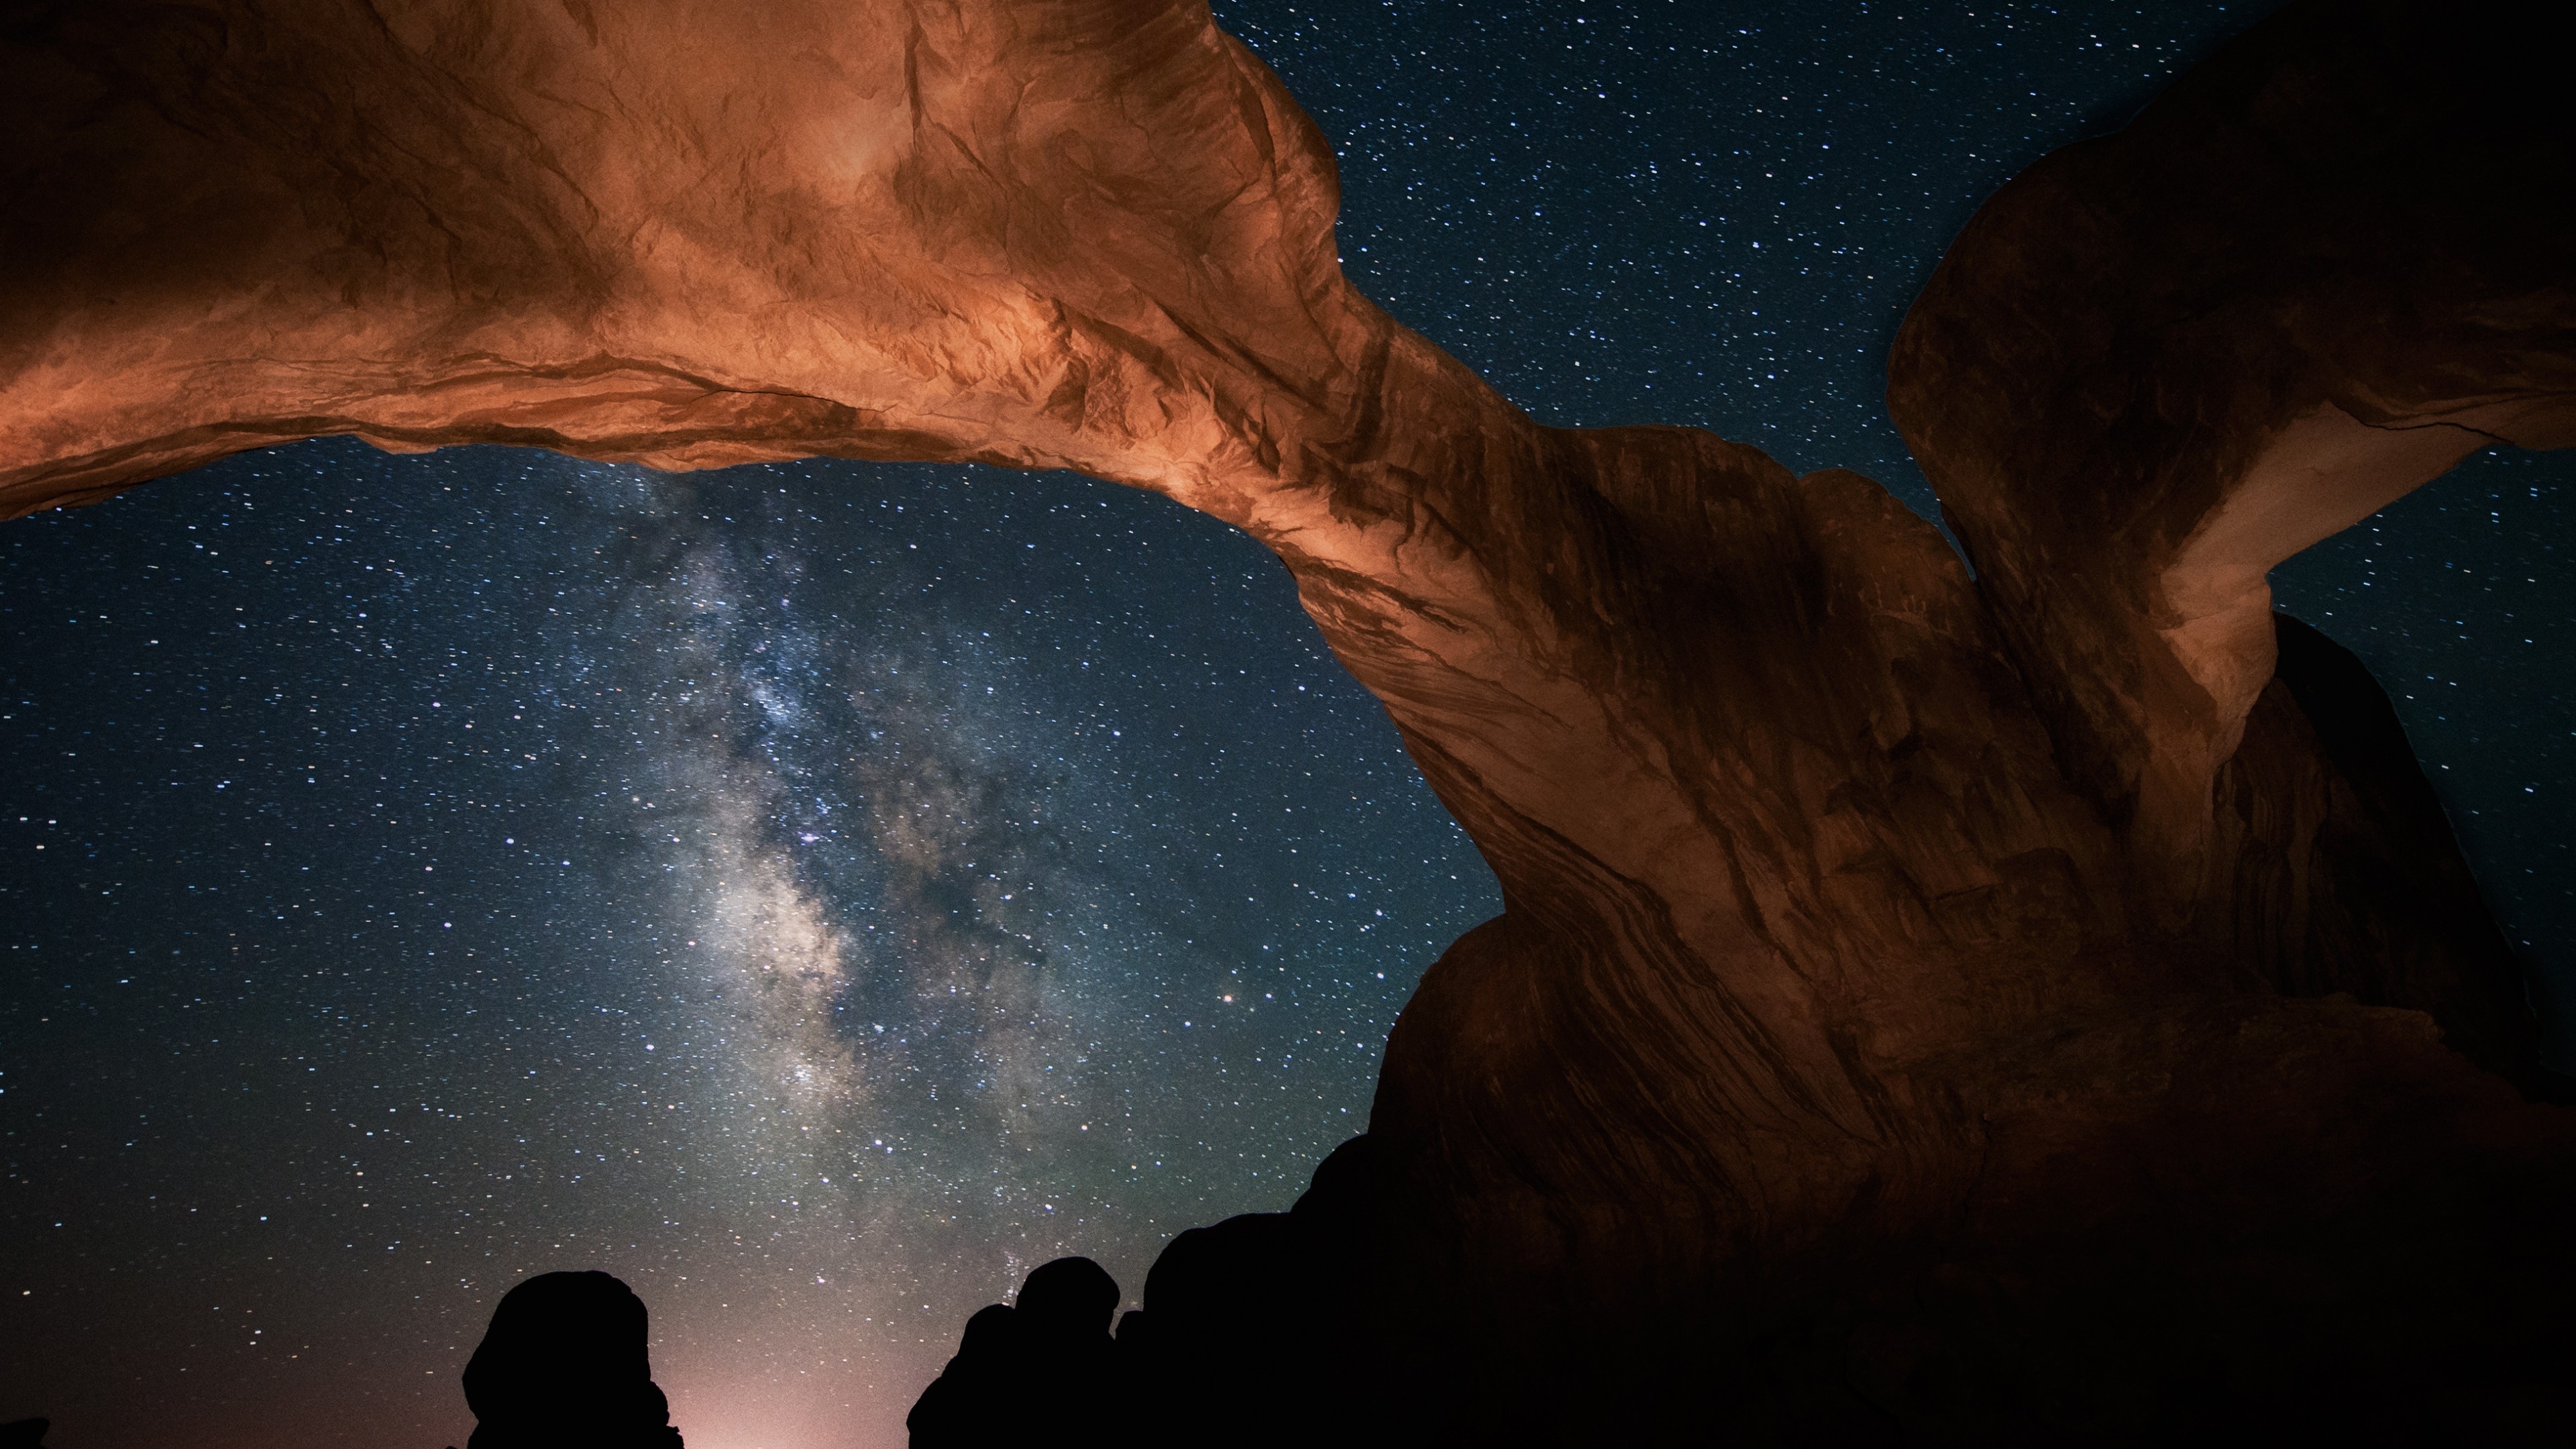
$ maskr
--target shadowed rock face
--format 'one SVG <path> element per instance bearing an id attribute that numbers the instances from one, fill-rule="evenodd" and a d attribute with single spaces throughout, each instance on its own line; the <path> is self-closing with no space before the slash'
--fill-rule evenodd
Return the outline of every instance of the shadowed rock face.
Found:
<path id="1" fill-rule="evenodd" d="M 1888 1339 L 2021 1364 L 1979 1403 L 2029 1399 L 2028 1341 L 2131 1351 L 2076 1321 L 2169 1329 L 2251 1294 L 2305 1325 L 2351 1315 L 2282 1287 L 2358 1267 L 2428 1222 L 2510 1244 L 2537 1204 L 2562 1200 L 2576 1127 L 2479 1068 L 2529 1078 L 2535 1034 L 2511 964 L 2375 690 L 2333 646 L 2301 629 L 2278 647 L 2264 568 L 2446 468 L 2486 436 L 2570 441 L 2568 122 L 2549 79 L 2480 69 L 2554 51 L 2509 33 L 2499 8 L 2299 3 L 2233 45 L 2120 134 L 2049 159 L 2006 190 L 1964 234 L 1909 319 L 1893 359 L 1892 405 L 1979 567 L 1856 474 L 1795 476 L 1704 432 L 1538 427 L 1341 276 L 1329 150 L 1277 83 L 1195 0 L 100 4 L 37 13 L 6 32 L 0 243 L 14 267 L 0 339 L 0 508 L 86 501 L 246 446 L 352 432 L 390 448 L 530 443 L 676 468 L 815 454 L 1063 466 L 1169 494 L 1273 548 L 1341 660 L 1382 700 L 1508 904 L 1438 962 L 1395 1029 L 1372 1124 L 1371 1200 L 1348 1261 L 1390 1353 L 1483 1384 L 1676 1400 L 1639 1365 L 1710 1359 L 1710 1333 L 1737 1333 L 1744 1432 L 1839 1421 L 1985 1422 L 1910 1389 L 1916 1364 L 1871 1330 L 1892 1283 L 2000 1283 L 1999 1339 L 1914 1322 Z M 2511 1272 L 2511 1257 L 2391 1279 L 2393 1301 Z M 2193 1276 L 2303 1232 L 2322 1258 Z"/>
<path id="2" fill-rule="evenodd" d="M 956 1355 L 911 1409 L 906 1423 L 914 1449 L 973 1449 L 986 1445 L 1131 1443 L 1136 1414 L 1128 1372 L 1108 1329 L 1122 1299 L 1117 1283 L 1087 1257 L 1055 1259 L 1030 1273 L 1012 1305 L 988 1305 L 969 1320 Z"/>
<path id="3" fill-rule="evenodd" d="M 2266 572 L 2276 563 L 2372 513 L 2494 441 L 2544 449 L 2576 443 L 2576 239 L 2567 198 L 2576 142 L 2549 69 L 2576 32 L 2564 9 L 2372 3 L 2293 5 L 2193 72 L 2120 133 L 2060 150 L 2006 187 L 1973 220 L 1918 301 L 1894 346 L 1890 405 L 1978 568 L 1982 598 L 2056 743 L 2068 779 L 2120 832 L 2137 930 L 2286 988 L 2349 979 L 2364 997 L 2435 1011 L 2458 1044 L 2494 1063 L 2526 1050 L 2519 981 L 2482 933 L 2429 936 L 2370 919 L 2373 904 L 2345 896 L 2371 845 L 2312 837 L 2358 827 L 2337 807 L 2265 820 L 2278 788 L 2243 791 L 2267 754 L 2308 754 L 2298 707 L 2272 708 L 2276 653 Z M 2379 939 L 2377 950 L 2325 952 L 2314 937 L 2350 929 Z M 2403 891 L 2378 900 L 2401 914 L 2419 908 Z"/>
<path id="4" fill-rule="evenodd" d="M 601 1271 L 548 1273 L 526 1280 L 505 1294 L 463 1375 L 466 1397 L 479 1422 L 467 1449 L 554 1449 L 574 1445 L 611 1449 L 682 1449 L 681 1435 L 668 1424 L 668 1403 L 650 1375 L 647 1308 L 621 1281 Z"/>

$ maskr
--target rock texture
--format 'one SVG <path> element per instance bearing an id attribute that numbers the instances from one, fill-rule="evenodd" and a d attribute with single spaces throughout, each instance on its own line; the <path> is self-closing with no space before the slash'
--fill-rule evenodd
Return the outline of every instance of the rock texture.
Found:
<path id="1" fill-rule="evenodd" d="M 1534 1397 L 1657 1419 L 1718 1392 L 1741 1435 L 1848 1424 L 2139 1429 L 2172 1405 L 2246 1401 L 2220 1344 L 2268 1323 L 2247 1384 L 2509 1335 L 2526 1321 L 2532 1224 L 2567 1196 L 2576 1125 L 2481 1069 L 2536 1082 L 2529 1007 L 2385 704 L 2347 655 L 2296 627 L 2277 646 L 2263 570 L 2500 437 L 2576 442 L 2575 163 L 2544 44 L 2495 6 L 2301 2 L 2250 32 L 2118 135 L 2054 155 L 1979 214 L 1898 338 L 1890 400 L 1978 566 L 1856 474 L 1795 476 L 1754 450 L 1687 429 L 1546 430 L 1348 287 L 1335 261 L 1330 151 L 1268 72 L 1191 0 L 784 0 L 755 8 L 517 0 L 99 2 L 18 11 L 0 39 L 0 237 L 13 277 L 0 322 L 0 508 L 69 504 L 277 439 L 348 432 L 397 450 L 501 441 L 680 468 L 813 454 L 1061 466 L 1160 491 L 1261 538 L 1497 872 L 1508 909 L 1447 952 L 1395 1029 L 1374 1114 L 1370 1204 L 1340 1260 L 1396 1379 L 1518 1416 Z M 2371 1266 L 2431 1233 L 2482 1245 L 2441 1270 Z M 2440 1305 L 2492 1290 L 2497 1311 L 2472 1333 Z"/>

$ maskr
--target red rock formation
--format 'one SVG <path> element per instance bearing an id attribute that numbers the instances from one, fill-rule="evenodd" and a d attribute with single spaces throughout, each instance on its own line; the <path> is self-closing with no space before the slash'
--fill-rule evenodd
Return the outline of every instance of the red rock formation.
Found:
<path id="1" fill-rule="evenodd" d="M 13 27 L 0 74 L 12 296 L 0 319 L 0 507 L 70 504 L 280 438 L 348 432 L 395 449 L 500 441 L 679 468 L 813 454 L 1063 466 L 1163 492 L 1260 537 L 1497 871 L 1509 908 L 1442 958 L 1395 1030 L 1374 1123 L 1396 1204 L 1385 1268 L 1500 1326 L 1749 1311 L 1780 1264 L 1846 1262 L 1937 1239 L 2001 1272 L 2147 1230 L 2138 1264 L 2202 1264 L 2264 1234 L 2377 1213 L 2407 1182 L 2493 1179 L 2518 1204 L 2576 1148 L 2576 1128 L 2445 1049 L 2422 1007 L 2492 1067 L 2528 1066 L 2528 1009 L 2391 722 L 2311 701 L 2374 695 L 2321 640 L 2276 674 L 2263 569 L 2454 462 L 2484 431 L 2559 443 L 2573 424 L 2565 125 L 2475 85 L 2452 7 L 2306 4 L 2259 28 L 2117 137 L 2061 152 L 1996 199 L 1947 259 L 1898 343 L 1892 402 L 1981 569 L 1856 474 L 1793 476 L 1754 450 L 1685 429 L 1544 430 L 1349 288 L 1333 254 L 1330 152 L 1271 75 L 1191 0 L 789 0 L 762 5 L 104 1 Z M 2109 1280 L 2038 1269 L 2031 1322 Z"/>
<path id="2" fill-rule="evenodd" d="M 2576 37 L 2565 14 L 2385 3 L 2293 6 L 2194 72 L 2120 133 L 2057 151 L 1983 207 L 1916 304 L 1894 350 L 1890 404 L 1978 567 L 1981 594 L 2076 786 L 2120 832 L 2137 929 L 2171 947 L 2287 987 L 2335 988 L 2436 1012 L 2459 1041 L 2495 1063 L 2529 1050 L 2519 978 L 2474 927 L 2480 911 L 2464 878 L 2430 891 L 2350 893 L 2356 875 L 2410 842 L 2276 776 L 2318 756 L 2307 719 L 2276 679 L 2268 569 L 2501 440 L 2536 448 L 2576 444 L 2576 239 L 2566 198 L 2576 139 L 2542 62 Z M 2375 917 L 2416 908 L 2442 895 L 2443 930 L 2411 930 Z M 2388 951 L 2411 958 L 2383 980 Z"/>
<path id="3" fill-rule="evenodd" d="M 815 453 L 1056 464 L 1158 489 L 1246 528 L 1280 552 L 1341 658 L 1384 699 L 1438 787 L 1494 861 L 1513 911 L 1478 941 L 1542 963 L 1535 998 L 1450 968 L 1416 1017 L 1473 1020 L 1399 1056 L 1499 1034 L 1500 1056 L 1405 1111 L 1518 1118 L 1556 1139 L 1540 1181 L 1598 1182 L 1610 1159 L 1633 1158 L 1634 1187 L 1697 1181 L 1758 1233 L 1883 1178 L 1897 1196 L 1953 1193 L 1964 1145 L 1911 1097 L 1909 1062 L 1970 1048 L 1997 1023 L 2104 1001 L 2099 974 L 2065 968 L 2097 917 L 2109 840 L 2055 775 L 1953 558 L 1934 532 L 1852 475 L 1797 480 L 1753 450 L 1682 430 L 1546 431 L 1349 289 L 1334 263 L 1329 152 L 1268 72 L 1189 3 L 824 7 L 724 20 L 683 8 L 428 7 L 300 6 L 291 23 L 237 5 L 70 12 L 17 55 L 18 134 L 59 137 L 18 163 L 10 251 L 37 261 L 7 330 L 7 493 L 23 507 L 82 497 L 280 437 L 343 430 L 396 447 L 507 440 L 676 466 Z M 1650 1130 L 1604 1135 L 1587 1125 L 1603 1113 Z M 1450 1096 L 1501 1079 L 1505 1101 Z"/>

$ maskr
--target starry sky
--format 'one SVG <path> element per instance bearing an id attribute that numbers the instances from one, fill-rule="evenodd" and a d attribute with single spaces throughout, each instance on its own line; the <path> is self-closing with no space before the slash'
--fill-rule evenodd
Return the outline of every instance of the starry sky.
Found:
<path id="1" fill-rule="evenodd" d="M 236 458 L 84 510 L 0 524 L 0 1242 L 0 1417 L 51 1413 L 58 1448 L 461 1443 L 472 1425 L 455 1380 L 500 1292 L 534 1271 L 601 1266 L 632 1282 L 655 1312 L 655 1368 L 693 1449 L 887 1446 L 969 1313 L 1060 1252 L 1090 1254 L 1132 1293 L 1172 1232 L 1292 1200 L 1319 1156 L 1363 1127 L 1385 1032 L 1426 965 L 1499 904 L 1491 876 L 1412 771 L 1383 715 L 1326 654 L 1278 564 L 1251 542 L 1162 500 L 1065 475 L 811 462 L 680 476 L 489 448 L 398 458 L 328 439 Z M 1806 467 L 1848 465 L 1932 506 L 1880 405 L 1886 342 L 1945 244 L 1988 192 L 2052 147 L 2112 127 L 2262 6 L 1227 0 L 1217 15 L 1280 71 L 1342 153 L 1345 264 L 1364 288 L 1547 423 L 1697 423 Z M 2493 453 L 2278 571 L 2282 602 L 2360 652 L 2389 684 L 2497 907 L 2544 981 L 2576 987 L 2576 884 L 2555 818 L 2576 772 L 2569 457 Z"/>

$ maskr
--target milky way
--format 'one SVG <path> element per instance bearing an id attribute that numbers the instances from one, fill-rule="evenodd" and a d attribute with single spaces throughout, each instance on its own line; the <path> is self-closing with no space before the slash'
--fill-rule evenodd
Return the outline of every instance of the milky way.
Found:
<path id="1" fill-rule="evenodd" d="M 1060 1251 L 1098 1257 L 1131 1293 L 1172 1232 L 1293 1199 L 1318 1157 L 1364 1125 L 1386 1028 L 1438 950 L 1499 907 L 1491 877 L 1412 771 L 1381 712 L 1326 655 L 1278 563 L 1246 540 L 1158 499 L 1064 476 L 821 463 L 674 476 L 484 448 L 399 459 L 331 440 L 237 458 L 85 510 L 0 525 L 0 1140 L 1 1414 L 52 1413 L 59 1447 L 461 1442 L 470 1425 L 455 1378 L 498 1294 L 529 1272 L 598 1265 L 631 1281 L 655 1311 L 655 1364 L 693 1449 L 899 1444 L 901 1416 L 972 1310 Z M 1851 464 L 1932 509 L 1879 404 L 1886 340 L 1949 237 L 1992 188 L 2052 147 L 2111 125 L 2249 16 L 2230 6 L 1233 3 L 1218 14 L 1278 68 L 1342 151 L 1345 263 L 1364 287 L 1548 423 L 1699 423 L 1808 467 Z M 2576 773 L 2565 694 L 2576 607 L 2562 559 L 2569 460 L 2495 455 L 2281 570 L 2283 596 L 2387 677 L 2509 925 L 2560 978 L 2572 904 L 2556 795 Z"/>
<path id="2" fill-rule="evenodd" d="M 1163 1239 L 1194 1222 L 1289 1201 L 1318 1156 L 1362 1128 L 1386 1027 L 1424 965 L 1498 903 L 1474 853 L 1407 767 L 1377 706 L 1328 660 L 1266 552 L 1161 500 L 1071 478 L 832 464 L 681 477 L 479 450 L 413 462 L 327 442 L 248 460 L 14 533 L 12 611 L 56 617 L 9 713 L 62 761 L 11 801 L 25 844 L 10 889 L 35 909 L 9 942 L 42 980 L 15 1024 L 44 1046 L 43 1071 L 10 1068 L 21 1177 L 70 1214 L 36 1280 L 57 1305 L 105 1290 L 202 1314 L 174 1366 L 221 1380 L 184 1399 L 219 1423 L 244 1402 L 317 1432 L 390 1422 L 455 1433 L 454 1370 L 498 1291 L 532 1270 L 597 1262 L 632 1280 L 661 1316 L 660 1366 L 697 1444 L 828 1442 L 889 1423 L 945 1355 L 957 1321 L 1048 1256 L 1082 1250 L 1136 1286 Z M 148 1383 L 169 1343 L 156 1334 L 99 1351 Z"/>

